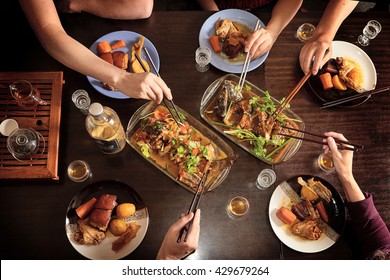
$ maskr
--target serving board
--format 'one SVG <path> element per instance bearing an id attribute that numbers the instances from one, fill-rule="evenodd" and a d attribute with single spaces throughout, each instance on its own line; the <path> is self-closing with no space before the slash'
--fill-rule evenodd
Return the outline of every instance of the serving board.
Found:
<path id="1" fill-rule="evenodd" d="M 63 72 L 0 72 L 0 122 L 11 118 L 17 121 L 20 128 L 32 128 L 41 133 L 45 139 L 46 145 L 45 151 L 41 154 L 36 155 L 32 158 L 23 162 L 15 160 L 7 148 L 7 137 L 0 135 L 0 179 L 47 179 L 58 180 L 58 158 L 62 94 L 63 76 Z M 38 105 L 37 110 L 26 109 L 20 108 L 10 94 L 9 85 L 14 81 L 23 79 L 30 81 L 32 85 L 40 91 L 41 98 L 46 101 L 49 105 Z"/>

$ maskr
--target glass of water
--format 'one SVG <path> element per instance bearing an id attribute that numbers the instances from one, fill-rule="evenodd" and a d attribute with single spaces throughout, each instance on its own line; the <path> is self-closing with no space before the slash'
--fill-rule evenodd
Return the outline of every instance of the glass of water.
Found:
<path id="1" fill-rule="evenodd" d="M 258 176 L 256 182 L 256 187 L 261 190 L 265 190 L 272 186 L 276 180 L 276 176 L 275 172 L 271 169 L 266 169 L 268 168 L 264 169 L 263 169 Z"/>
<path id="2" fill-rule="evenodd" d="M 370 44 L 370 40 L 374 39 L 380 32 L 382 27 L 381 28 L 381 24 L 378 21 L 374 20 L 370 20 L 366 25 L 363 30 L 363 34 L 358 37 L 358 43 L 363 46 L 367 46 Z"/>
<path id="3" fill-rule="evenodd" d="M 211 50 L 207 47 L 200 47 L 195 51 L 196 69 L 200 72 L 204 72 L 208 70 L 209 69 L 209 65 L 211 58 Z"/>
<path id="4" fill-rule="evenodd" d="M 80 89 L 78 90 L 76 90 L 72 95 L 72 100 L 75 105 L 82 113 L 86 115 L 88 114 L 88 110 L 91 103 L 91 101 L 87 91 Z"/>

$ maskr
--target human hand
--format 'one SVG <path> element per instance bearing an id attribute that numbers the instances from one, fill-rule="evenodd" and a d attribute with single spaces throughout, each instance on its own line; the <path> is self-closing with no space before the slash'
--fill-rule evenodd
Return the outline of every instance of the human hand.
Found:
<path id="1" fill-rule="evenodd" d="M 157 255 L 157 259 L 164 260 L 174 259 L 177 260 L 181 259 L 185 257 L 197 249 L 198 245 L 198 241 L 200 232 L 200 209 L 197 209 L 194 215 L 191 211 L 188 215 L 184 215 L 169 228 L 165 236 Z M 188 224 L 193 218 L 192 226 L 188 234 L 186 242 L 182 241 L 179 244 L 177 241 L 179 235 L 182 228 Z"/>
<path id="2" fill-rule="evenodd" d="M 164 96 L 169 100 L 173 99 L 172 98 L 172 94 L 170 89 L 163 80 L 159 77 L 152 73 L 142 73 L 136 74 L 123 71 L 123 75 L 120 79 L 118 83 L 117 89 L 123 93 L 131 97 L 136 98 L 143 99 L 152 100 L 159 104 L 163 100 Z"/>
<path id="3" fill-rule="evenodd" d="M 306 74 L 311 71 L 313 75 L 316 75 L 321 67 L 331 58 L 332 50 L 332 46 L 330 41 L 325 40 L 318 36 L 314 36 L 308 41 L 304 44 L 300 52 L 299 60 L 302 71 Z"/>
<path id="4" fill-rule="evenodd" d="M 273 45 L 277 38 L 277 36 L 270 31 L 265 28 L 261 28 L 257 30 L 251 35 L 250 35 L 245 45 L 245 52 L 249 52 L 249 55 L 251 59 L 257 58 L 261 56 L 271 49 Z"/>
<path id="5" fill-rule="evenodd" d="M 335 139 L 347 141 L 343 134 L 338 133 L 334 132 L 326 132 L 325 135 L 327 138 L 326 140 L 328 145 L 324 145 L 325 153 L 330 151 L 332 155 L 332 159 L 335 166 L 337 172 L 341 180 L 348 179 L 352 178 L 353 174 L 352 173 L 353 151 L 347 150 L 339 150 L 336 144 Z"/>

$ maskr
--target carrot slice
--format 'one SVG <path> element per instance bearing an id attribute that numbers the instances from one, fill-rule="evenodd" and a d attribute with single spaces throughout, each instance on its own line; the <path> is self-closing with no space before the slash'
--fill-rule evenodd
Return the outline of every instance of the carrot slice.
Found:
<path id="1" fill-rule="evenodd" d="M 330 73 L 327 72 L 319 76 L 320 79 L 324 90 L 326 90 L 332 88 L 333 88 L 332 78 Z"/>
<path id="2" fill-rule="evenodd" d="M 117 42 L 112 45 L 111 44 L 111 49 L 114 50 L 127 46 L 126 45 L 124 41 L 125 40 L 118 40 Z"/>
<path id="3" fill-rule="evenodd" d="M 79 218 L 83 219 L 88 216 L 88 215 L 94 207 L 95 204 L 97 200 L 95 197 L 93 197 L 85 203 L 81 205 L 76 209 L 76 213 Z"/>
<path id="4" fill-rule="evenodd" d="M 334 75 L 332 78 L 332 82 L 335 88 L 341 90 L 346 90 L 347 88 L 346 84 L 344 83 L 338 75 Z"/>
<path id="5" fill-rule="evenodd" d="M 215 53 L 220 53 L 222 50 L 220 42 L 218 36 L 214 35 L 209 38 L 210 43 Z"/>
<path id="6" fill-rule="evenodd" d="M 103 41 L 98 43 L 97 47 L 99 54 L 111 52 L 112 50 L 110 45 L 108 41 L 109 40 L 105 40 Z"/>
<path id="7" fill-rule="evenodd" d="M 280 220 L 287 224 L 289 224 L 293 223 L 296 219 L 297 218 L 295 214 L 290 210 L 288 208 L 282 207 L 277 210 L 276 215 Z"/>

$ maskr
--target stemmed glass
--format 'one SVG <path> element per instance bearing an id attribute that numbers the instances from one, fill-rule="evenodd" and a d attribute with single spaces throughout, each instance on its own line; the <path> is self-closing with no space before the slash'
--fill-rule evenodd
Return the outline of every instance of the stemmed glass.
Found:
<path id="1" fill-rule="evenodd" d="M 370 44 L 370 40 L 374 39 L 380 32 L 381 30 L 381 25 L 378 21 L 374 20 L 370 20 L 366 25 L 363 30 L 363 34 L 358 37 L 358 43 L 363 46 L 367 46 Z"/>

